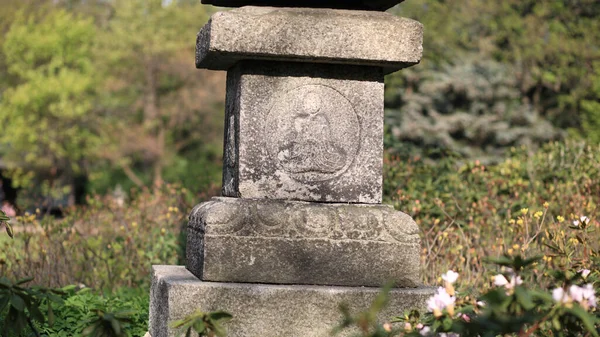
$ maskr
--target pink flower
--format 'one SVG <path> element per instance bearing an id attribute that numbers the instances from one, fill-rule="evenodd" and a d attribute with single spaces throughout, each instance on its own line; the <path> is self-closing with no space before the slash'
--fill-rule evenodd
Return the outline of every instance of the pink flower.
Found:
<path id="1" fill-rule="evenodd" d="M 439 286 L 438 292 L 427 301 L 427 305 L 429 310 L 433 312 L 439 310 L 440 312 L 447 307 L 455 303 L 455 297 L 449 295 L 445 289 Z"/>
<path id="2" fill-rule="evenodd" d="M 16 211 L 14 207 L 10 204 L 8 203 L 4 203 L 1 208 L 2 211 L 9 217 L 15 217 L 16 215 Z"/>
<path id="3" fill-rule="evenodd" d="M 583 269 L 578 271 L 582 276 L 585 280 L 587 277 L 592 272 L 589 269 Z"/>

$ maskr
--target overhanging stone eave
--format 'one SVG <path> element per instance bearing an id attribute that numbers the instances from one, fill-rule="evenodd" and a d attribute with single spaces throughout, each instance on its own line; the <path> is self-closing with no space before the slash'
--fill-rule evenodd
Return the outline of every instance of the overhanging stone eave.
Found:
<path id="1" fill-rule="evenodd" d="M 301 55 L 267 55 L 256 53 L 237 53 L 218 51 L 211 51 L 199 61 L 195 64 L 198 69 L 204 69 L 220 71 L 225 71 L 231 68 L 240 61 L 264 61 L 312 63 L 346 65 L 351 65 L 382 68 L 386 75 L 400 70 L 420 63 L 420 60 L 392 61 L 371 60 L 359 59 L 347 59 L 314 57 Z"/>
<path id="2" fill-rule="evenodd" d="M 423 25 L 411 19 L 397 17 L 387 13 L 377 13 L 331 9 L 261 8 L 249 6 L 242 8 L 214 14 L 208 24 L 199 32 L 196 47 L 196 67 L 217 70 L 227 70 L 240 60 L 257 60 L 369 66 L 384 68 L 386 74 L 419 63 L 422 56 Z"/>
<path id="3" fill-rule="evenodd" d="M 216 6 L 227 7 L 239 7 L 251 5 L 254 6 L 266 6 L 289 7 L 324 8 L 345 9 L 360 10 L 383 11 L 387 10 L 404 1 L 405 0 L 202 0 L 202 3 Z"/>

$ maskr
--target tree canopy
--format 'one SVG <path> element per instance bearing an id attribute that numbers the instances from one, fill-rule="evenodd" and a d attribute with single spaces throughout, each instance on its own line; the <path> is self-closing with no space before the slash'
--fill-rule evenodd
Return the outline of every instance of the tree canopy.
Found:
<path id="1" fill-rule="evenodd" d="M 0 124 L 10 126 L 0 136 L 0 141 L 4 147 L 4 158 L 13 168 L 55 174 L 59 171 L 74 173 L 81 171 L 84 160 L 92 158 L 95 150 L 101 142 L 97 129 L 99 123 L 93 114 L 97 76 L 92 61 L 92 47 L 96 32 L 93 22 L 88 18 L 82 18 L 62 10 L 58 10 L 37 20 L 24 17 L 20 23 L 12 25 L 5 37 L 3 49 L 6 60 L 8 74 L 13 77 L 14 83 L 2 93 L 2 100 L 0 104 Z"/>

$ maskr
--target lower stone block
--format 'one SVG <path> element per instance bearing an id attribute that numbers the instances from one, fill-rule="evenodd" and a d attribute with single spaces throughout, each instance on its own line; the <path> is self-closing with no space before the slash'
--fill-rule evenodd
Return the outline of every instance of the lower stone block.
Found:
<path id="1" fill-rule="evenodd" d="M 419 286 L 419 256 L 420 242 L 417 225 L 409 216 L 386 205 L 329 204 L 259 199 L 216 198 L 200 205 L 192 211 L 188 228 L 187 259 L 187 268 L 203 281 L 352 286 L 366 286 L 379 287 L 392 281 L 398 287 L 415 287 Z"/>
<path id="2" fill-rule="evenodd" d="M 153 275 L 150 308 L 150 334 L 154 337 L 173 337 L 177 332 L 170 328 L 170 323 L 183 318 L 197 309 L 205 311 L 226 310 L 235 317 L 226 325 L 229 337 L 327 337 L 334 326 L 339 323 L 342 317 L 337 306 L 343 302 L 348 304 L 353 313 L 366 310 L 381 290 L 377 288 L 359 287 L 343 287 L 249 284 L 209 282 L 200 281 L 182 266 L 153 266 Z M 431 288 L 418 288 L 414 289 L 392 289 L 389 304 L 379 317 L 383 322 L 403 313 L 404 310 L 424 308 L 426 301 L 435 291 Z"/>

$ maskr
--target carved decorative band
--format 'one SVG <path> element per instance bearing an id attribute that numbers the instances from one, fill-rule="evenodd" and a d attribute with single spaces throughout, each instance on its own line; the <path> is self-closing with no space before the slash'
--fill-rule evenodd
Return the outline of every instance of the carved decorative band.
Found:
<path id="1" fill-rule="evenodd" d="M 297 238 L 324 238 L 341 240 L 378 241 L 388 242 L 419 243 L 418 226 L 409 216 L 388 206 L 374 205 L 318 204 L 289 201 L 257 200 L 228 198 L 216 198 L 211 201 L 198 205 L 191 213 L 189 226 L 191 230 L 215 235 L 250 236 Z"/>

